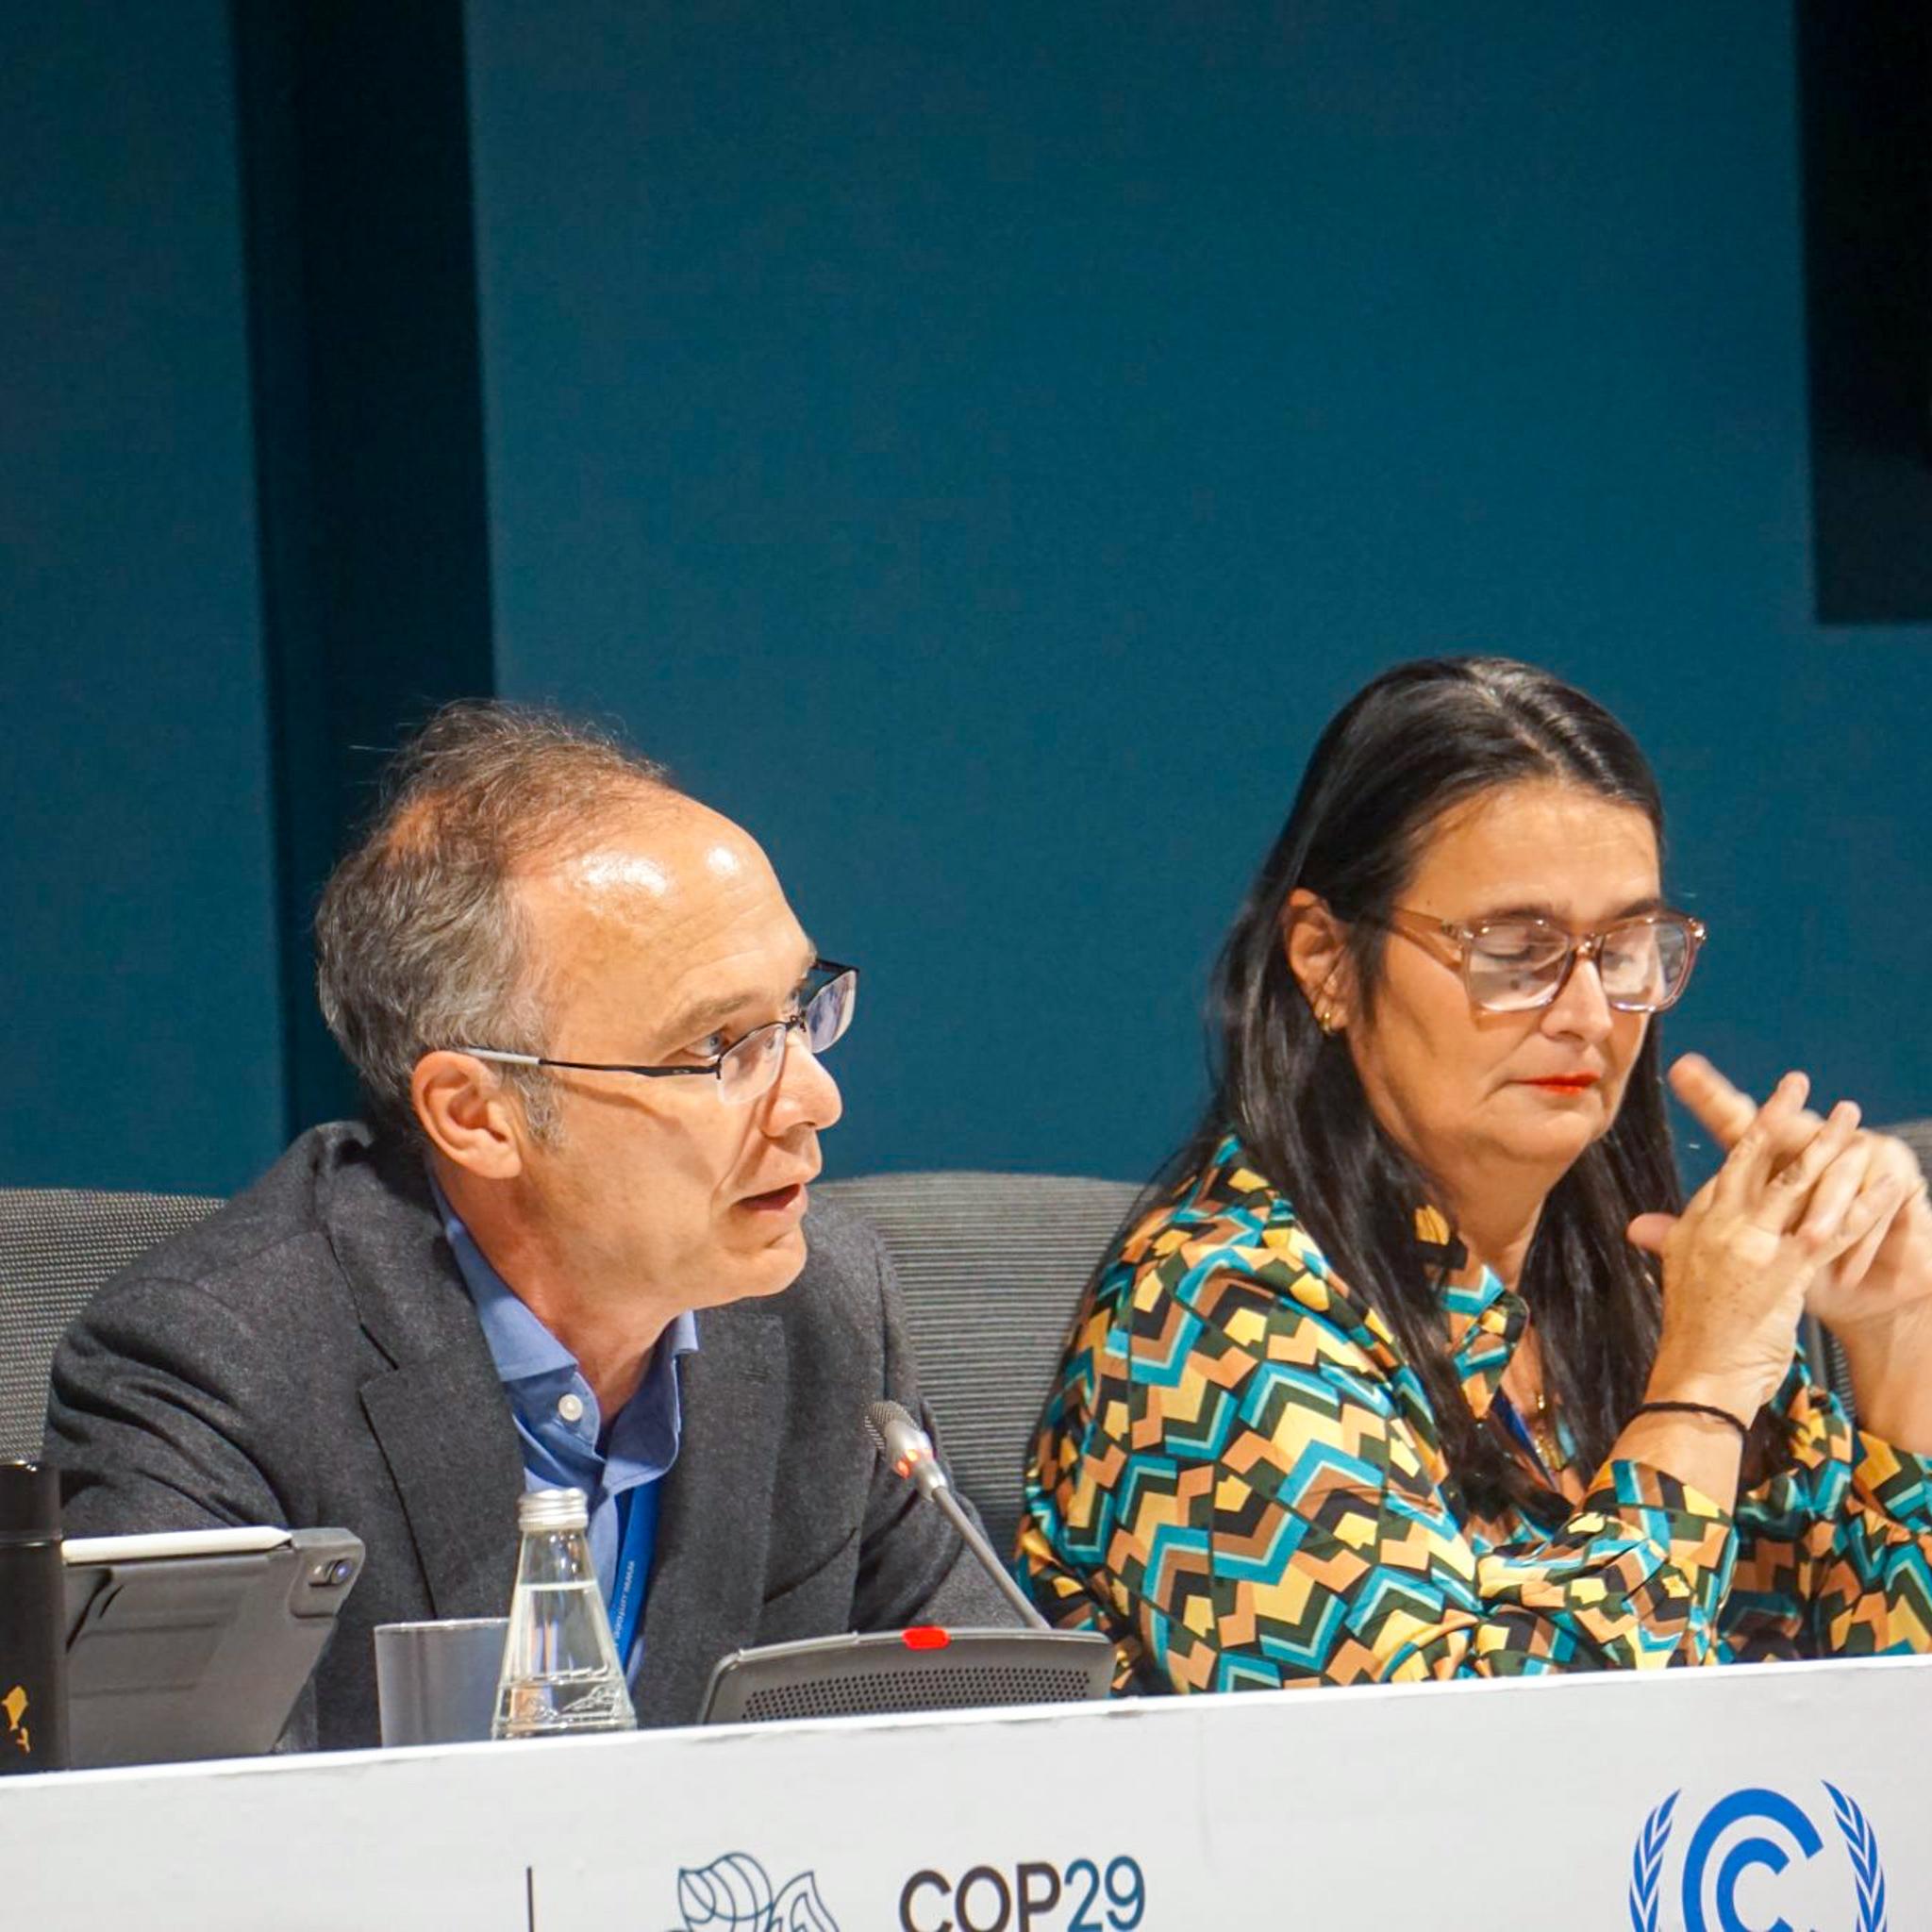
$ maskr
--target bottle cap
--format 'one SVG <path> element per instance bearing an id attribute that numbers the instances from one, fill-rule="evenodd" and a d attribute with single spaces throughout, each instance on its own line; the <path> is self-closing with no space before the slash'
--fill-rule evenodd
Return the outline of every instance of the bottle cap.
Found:
<path id="1" fill-rule="evenodd" d="M 588 1526 L 588 1504 L 585 1492 L 575 1487 L 527 1491 L 520 1497 L 518 1505 L 519 1528 L 521 1532 L 582 1530 Z"/>
<path id="2" fill-rule="evenodd" d="M 21 1461 L 0 1461 L 0 1543 L 42 1542 L 58 1540 L 62 1531 L 58 1473 L 52 1465 Z"/>

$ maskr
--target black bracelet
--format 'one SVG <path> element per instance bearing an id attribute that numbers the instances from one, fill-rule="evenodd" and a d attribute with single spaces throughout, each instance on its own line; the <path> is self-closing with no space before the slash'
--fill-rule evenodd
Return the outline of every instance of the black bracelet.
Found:
<path id="1" fill-rule="evenodd" d="M 1641 1404 L 1634 1413 L 1639 1416 L 1649 1413 L 1679 1413 L 1699 1416 L 1720 1422 L 1736 1431 L 1740 1440 L 1748 1440 L 1751 1425 L 1733 1413 L 1721 1407 L 1701 1403 L 1681 1401 L 1649 1401 Z"/>

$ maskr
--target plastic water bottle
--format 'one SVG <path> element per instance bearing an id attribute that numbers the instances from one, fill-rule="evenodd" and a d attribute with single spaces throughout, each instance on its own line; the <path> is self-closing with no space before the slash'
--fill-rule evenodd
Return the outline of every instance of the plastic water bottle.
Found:
<path id="1" fill-rule="evenodd" d="M 491 1738 L 525 1738 L 634 1729 L 636 1719 L 588 1547 L 586 1496 L 577 1489 L 528 1491 L 519 1499 L 520 1556 L 492 1724 Z"/>

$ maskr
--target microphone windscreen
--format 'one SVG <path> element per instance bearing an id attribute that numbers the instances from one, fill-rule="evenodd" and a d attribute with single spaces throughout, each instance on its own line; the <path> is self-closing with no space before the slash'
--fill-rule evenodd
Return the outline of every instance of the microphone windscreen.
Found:
<path id="1" fill-rule="evenodd" d="M 865 1428 L 877 1453 L 890 1458 L 887 1432 L 896 1426 L 916 1427 L 908 1412 L 898 1403 L 888 1400 L 878 1400 L 870 1405 L 865 1417 Z"/>

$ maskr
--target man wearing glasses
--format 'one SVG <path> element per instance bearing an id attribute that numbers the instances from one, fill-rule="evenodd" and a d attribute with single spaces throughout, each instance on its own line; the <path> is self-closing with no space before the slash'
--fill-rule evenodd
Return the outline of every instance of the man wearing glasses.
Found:
<path id="1" fill-rule="evenodd" d="M 502 1614 L 515 1567 L 515 1496 L 525 1487 L 579 1487 L 590 1496 L 591 1548 L 643 1724 L 692 1721 L 714 1659 L 741 1645 L 931 1621 L 1003 1624 L 1011 1616 L 948 1525 L 874 1459 L 860 1420 L 872 1401 L 921 1402 L 884 1253 L 862 1224 L 806 1207 L 841 1095 L 820 1058 L 851 1024 L 858 974 L 816 955 L 757 842 L 626 749 L 551 716 L 476 704 L 445 710 L 398 759 L 384 809 L 327 886 L 316 922 L 322 1008 L 364 1087 L 371 1122 L 313 1128 L 247 1193 L 112 1283 L 65 1339 L 55 1366 L 47 1447 L 66 1474 L 70 1535 L 260 1523 L 352 1528 L 369 1558 L 315 1681 L 312 1740 L 335 1748 L 376 1740 L 371 1630 L 378 1622 Z"/>

